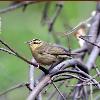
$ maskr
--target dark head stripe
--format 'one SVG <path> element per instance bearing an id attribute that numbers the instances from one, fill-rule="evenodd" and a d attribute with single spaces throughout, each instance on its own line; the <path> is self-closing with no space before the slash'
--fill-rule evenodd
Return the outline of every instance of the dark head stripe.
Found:
<path id="1" fill-rule="evenodd" d="M 32 44 L 32 43 L 35 44 L 40 44 L 42 42 L 38 39 L 34 39 L 32 40 L 27 42 L 27 43 Z"/>
<path id="2" fill-rule="evenodd" d="M 31 41 L 41 41 L 38 39 L 34 39 Z"/>

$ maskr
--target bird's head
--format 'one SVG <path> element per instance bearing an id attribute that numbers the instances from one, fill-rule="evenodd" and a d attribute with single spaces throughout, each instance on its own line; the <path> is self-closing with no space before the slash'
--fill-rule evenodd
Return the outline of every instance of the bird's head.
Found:
<path id="1" fill-rule="evenodd" d="M 40 47 L 43 43 L 44 42 L 38 39 L 33 39 L 31 40 L 27 42 L 26 42 L 30 47 L 32 50 L 33 51 Z"/>

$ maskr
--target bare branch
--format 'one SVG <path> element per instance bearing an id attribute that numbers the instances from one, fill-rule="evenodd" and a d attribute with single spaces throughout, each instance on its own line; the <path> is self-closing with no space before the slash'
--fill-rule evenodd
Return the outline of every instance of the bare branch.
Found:
<path id="1" fill-rule="evenodd" d="M 95 15 L 92 16 L 92 14 L 90 17 L 85 20 L 81 22 L 70 31 L 66 33 L 68 34 L 65 33 L 67 32 L 63 32 L 65 36 L 66 35 L 71 35 L 73 33 L 77 32 L 77 30 L 78 30 L 82 27 L 88 27 L 88 25 L 93 19 Z M 61 33 L 62 33 L 62 32 L 61 31 Z"/>
<path id="2" fill-rule="evenodd" d="M 53 81 L 52 83 L 53 85 L 56 89 L 63 99 L 63 100 L 67 100 L 66 99 L 57 87 Z"/>
<path id="3" fill-rule="evenodd" d="M 100 88 L 100 87 L 97 81 L 94 79 L 89 75 L 82 71 L 78 71 L 74 70 L 75 71 L 69 70 L 67 70 L 59 71 L 59 68 L 62 67 L 63 64 L 63 68 L 65 66 L 66 67 L 67 66 L 71 66 L 72 65 L 73 67 L 73 63 L 75 66 L 77 64 L 78 67 L 78 63 L 79 63 L 81 69 L 83 65 L 82 63 L 78 62 L 78 60 L 73 59 L 71 60 L 65 61 L 61 63 L 54 67 L 54 69 L 52 69 L 50 73 L 52 73 L 51 76 L 48 75 L 44 77 L 41 81 L 34 89 L 30 95 L 27 100 L 34 100 L 35 98 L 39 93 L 48 83 L 49 81 L 50 83 L 50 77 L 54 76 L 55 75 L 63 73 L 70 72 L 83 75 L 84 76 L 90 79 L 90 81 L 93 81 L 96 85 L 97 83 L 98 88 Z"/>
<path id="4" fill-rule="evenodd" d="M 98 13 L 94 16 L 93 21 L 88 34 L 86 35 L 91 35 L 93 37 L 89 37 L 88 40 L 89 42 L 94 43 L 95 43 L 99 33 L 99 29 L 100 19 L 100 13 Z M 87 45 L 88 49 L 88 50 L 90 53 L 94 45 L 91 44 L 86 41 L 85 45 Z"/>
<path id="5" fill-rule="evenodd" d="M 77 49 L 76 49 L 71 52 L 75 53 L 73 52 L 78 53 L 86 52 L 87 51 L 87 47 L 85 45 L 84 47 Z"/>
<path id="6" fill-rule="evenodd" d="M 96 85 L 100 90 L 100 85 L 96 80 L 86 73 L 82 71 L 70 70 L 71 69 L 66 70 L 68 69 L 61 71 L 53 73 L 51 76 L 52 78 L 55 74 L 56 75 L 68 72 L 79 74 L 87 78 L 89 78 L 84 82 L 88 82 L 91 81 L 96 84 L 98 85 Z"/>
<path id="7" fill-rule="evenodd" d="M 19 88 L 26 86 L 28 83 L 22 83 L 17 85 L 16 85 L 8 89 L 4 92 L 0 93 L 0 96 L 7 94 L 7 93 Z"/>
<path id="8" fill-rule="evenodd" d="M 16 54 L 12 52 L 11 51 L 4 48 L 0 48 L 0 51 L 3 51 L 13 55 L 16 56 Z"/>
<path id="9" fill-rule="evenodd" d="M 83 37 L 83 36 L 78 37 L 80 38 L 86 41 L 86 42 L 98 47 L 99 49 L 100 47 L 100 46 L 93 42 L 91 42 L 88 40 L 84 38 Z"/>
<path id="10" fill-rule="evenodd" d="M 61 61 L 58 65 L 54 65 L 54 68 L 50 70 L 49 71 L 44 68 L 43 67 L 38 65 L 34 60 L 30 61 L 25 58 L 18 53 L 13 49 L 6 43 L 1 40 L 0 41 L 4 46 L 8 48 L 8 50 L 3 48 L 0 48 L 0 51 L 6 52 L 13 55 L 30 64 L 29 80 L 30 84 L 20 84 L 7 90 L 7 91 L 1 94 L 2 95 L 3 95 L 17 88 L 24 87 L 22 86 L 27 86 L 28 89 L 32 91 L 28 97 L 27 100 L 35 100 L 41 91 L 48 85 L 53 82 L 61 81 L 67 79 L 75 78 L 79 80 L 80 83 L 78 83 L 74 85 L 69 85 L 68 83 L 68 86 L 73 86 L 73 90 L 75 90 L 75 92 L 71 91 L 71 93 L 73 93 L 76 95 L 72 95 L 73 96 L 73 100 L 75 100 L 84 96 L 86 96 L 85 99 L 88 98 L 87 90 L 86 93 L 83 86 L 92 85 L 94 85 L 100 89 L 100 85 L 99 82 L 96 81 L 96 78 L 99 74 L 100 76 L 100 72 L 96 69 L 97 73 L 96 75 L 92 77 L 88 73 L 92 68 L 93 67 L 97 57 L 99 56 L 100 52 L 100 14 L 98 9 L 97 12 L 93 15 L 92 15 L 86 20 L 80 23 L 67 34 L 65 35 L 68 35 L 72 33 L 77 31 L 80 27 L 83 27 L 90 28 L 89 32 L 87 36 L 92 36 L 90 39 L 90 37 L 87 39 L 82 36 L 79 37 L 85 41 L 84 47 L 72 51 L 72 54 L 80 54 L 77 58 L 73 59 L 73 58 L 69 60 Z M 54 31 L 53 27 L 55 22 L 61 11 L 62 5 L 63 7 L 63 3 L 62 1 L 58 1 L 57 6 L 56 12 L 55 12 L 54 16 L 52 16 L 51 20 L 49 20 L 48 24 L 48 28 L 49 32 L 54 32 Z M 7 8 L 3 9 L 0 10 L 0 14 L 2 14 L 24 6 L 28 4 L 28 5 L 31 4 L 38 2 L 39 1 L 24 1 L 14 5 L 13 5 Z M 43 75 L 39 80 L 35 88 L 34 85 L 34 67 L 39 67 L 39 69 L 43 71 L 46 75 Z M 45 5 L 43 20 L 46 20 L 48 16 L 47 14 L 47 10 L 49 10 L 45 8 L 48 8 L 49 3 L 48 1 L 46 7 Z M 88 53 L 89 51 L 89 56 L 87 61 L 86 64 L 83 62 L 85 54 Z M 66 100 L 65 98 L 59 90 L 59 87 L 58 87 L 53 83 L 54 86 L 59 93 L 63 98 L 65 100 Z M 59 40 L 56 34 L 52 34 L 56 42 L 59 43 Z M 51 96 L 57 94 L 55 93 L 55 90 Z M 91 24 L 91 27 L 88 27 L 88 23 Z M 75 75 L 80 75 L 79 77 Z M 51 79 L 54 78 L 54 80 Z M 71 94 L 69 96 L 71 97 Z M 73 69 L 68 69 L 71 68 Z M 76 67 L 77 65 L 77 69 Z M 63 77 L 60 77 L 61 76 Z"/>
<path id="11" fill-rule="evenodd" d="M 52 18 L 47 17 L 49 18 L 46 20 L 48 27 L 48 31 L 49 31 L 48 35 L 52 34 L 52 35 L 54 39 L 57 44 L 60 44 L 60 41 L 53 27 L 56 20 L 60 13 L 63 6 L 63 1 L 57 1 L 56 5 L 56 9 L 54 15 L 53 14 Z M 49 1 L 49 3 L 50 3 L 50 2 Z M 47 10 L 46 9 L 46 11 L 47 11 Z M 51 34 L 51 32 L 52 32 L 52 33 Z"/>
<path id="12" fill-rule="evenodd" d="M 55 5 L 57 6 L 56 11 L 54 15 L 48 24 L 49 24 L 49 30 L 48 28 L 49 32 L 51 32 L 54 24 L 57 18 L 60 13 L 63 6 L 63 1 L 57 1 L 59 2 Z"/>
<path id="13" fill-rule="evenodd" d="M 58 75 L 57 76 L 54 76 L 52 80 L 53 82 L 63 81 L 63 80 L 70 79 L 70 78 L 75 78 L 82 81 L 85 81 L 85 80 L 83 80 L 82 78 L 78 77 L 79 76 L 73 75 L 73 74 L 68 74 L 68 73 L 66 73 L 63 75 L 62 74 L 58 76 Z M 56 79 L 57 78 L 61 76 L 64 76 L 64 78 L 59 78 L 59 79 Z M 67 77 L 70 76 L 70 77 Z M 55 79 L 56 79 L 56 80 Z"/>
<path id="14" fill-rule="evenodd" d="M 33 65 L 30 65 L 29 68 L 29 79 L 30 87 L 33 91 L 35 85 L 34 80 L 35 82 L 34 75 L 34 70 L 35 70 Z M 35 59 L 33 57 L 31 61 L 32 63 L 36 63 Z"/>
<path id="15" fill-rule="evenodd" d="M 50 95 L 49 94 L 48 100 L 51 100 L 56 93 L 57 93 L 56 89 L 54 89 Z M 65 82 L 61 82 L 58 86 L 59 89 L 64 83 Z"/>
<path id="16" fill-rule="evenodd" d="M 44 6 L 42 18 L 41 17 L 41 22 L 42 24 L 46 23 L 46 22 L 48 19 L 48 10 L 50 6 L 50 0 L 49 2 L 47 1 Z"/>
<path id="17" fill-rule="evenodd" d="M 62 62 L 53 68 L 50 72 L 51 74 L 57 72 L 59 72 L 59 69 L 62 69 L 60 68 L 64 69 L 68 67 L 69 66 L 75 67 L 75 65 L 77 65 L 79 69 L 80 69 L 85 72 L 88 73 L 88 71 L 86 67 L 88 67 L 80 61 L 76 59 L 69 59 L 71 60 L 66 60 Z"/>
<path id="18" fill-rule="evenodd" d="M 100 48 L 99 48 L 96 46 L 94 46 L 92 50 L 90 55 L 86 64 L 87 67 L 88 65 L 87 69 L 88 68 L 89 71 L 94 65 L 95 61 L 99 54 L 100 50 Z M 99 47 L 100 45 L 100 33 L 99 35 L 96 42 L 98 43 L 96 43 Z"/>
<path id="19" fill-rule="evenodd" d="M 21 2 L 15 5 L 10 6 L 7 8 L 2 9 L 0 10 L 0 14 L 1 14 L 14 10 L 18 8 L 23 7 L 26 5 L 33 4 L 33 3 L 37 3 L 37 1 L 24 1 L 22 2 Z"/>

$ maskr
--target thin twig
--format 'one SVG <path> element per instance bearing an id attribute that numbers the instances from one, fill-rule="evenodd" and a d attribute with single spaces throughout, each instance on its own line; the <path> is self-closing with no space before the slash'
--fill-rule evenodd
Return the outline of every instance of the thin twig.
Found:
<path id="1" fill-rule="evenodd" d="M 86 45 L 88 47 L 88 51 L 91 52 L 93 48 L 94 45 L 96 44 L 93 45 L 93 44 L 89 43 L 89 42 L 96 43 L 96 40 L 97 40 L 99 34 L 99 29 L 100 29 L 100 13 L 99 12 L 98 13 L 96 13 L 96 15 L 94 17 L 90 28 L 88 33 L 87 33 L 87 35 L 92 36 L 91 38 L 88 38 L 88 41 L 85 42 L 84 45 Z M 89 41 L 89 42 L 88 42 Z"/>
<path id="2" fill-rule="evenodd" d="M 67 84 L 66 87 L 75 87 L 86 86 L 90 86 L 90 84 L 92 85 L 96 85 L 96 83 L 87 83 L 85 84 L 80 83 L 75 85 L 71 84 L 73 85 Z"/>
<path id="3" fill-rule="evenodd" d="M 67 100 L 66 99 L 57 87 L 53 81 L 52 83 L 53 85 L 56 89 L 63 99 L 63 100 Z"/>
<path id="4" fill-rule="evenodd" d="M 89 18 L 84 21 L 81 22 L 70 31 L 66 33 L 68 34 L 65 33 L 67 32 L 63 32 L 65 36 L 66 35 L 71 35 L 73 33 L 78 32 L 76 31 L 82 27 L 87 27 L 87 24 L 92 20 L 94 16 L 90 16 Z M 61 33 L 62 33 L 62 32 L 61 31 Z"/>
<path id="5" fill-rule="evenodd" d="M 46 23 L 46 22 L 48 19 L 48 10 L 50 6 L 50 1 L 47 1 L 44 6 L 43 12 L 42 16 L 41 21 L 42 24 Z"/>
<path id="6" fill-rule="evenodd" d="M 98 75 L 99 76 L 100 76 L 100 72 L 96 65 L 94 65 L 94 67 Z"/>
<path id="7" fill-rule="evenodd" d="M 70 78 L 75 78 L 82 81 L 85 81 L 85 80 L 83 80 L 83 79 L 75 75 L 66 73 L 66 74 L 63 75 L 61 74 L 61 75 L 58 75 L 53 77 L 53 82 L 63 81 L 63 80 L 70 79 Z M 64 76 L 64 78 L 55 79 L 62 76 Z M 67 76 L 71 76 L 67 78 Z M 55 80 L 56 79 L 56 80 Z"/>
<path id="8" fill-rule="evenodd" d="M 50 33 L 52 31 L 53 27 L 54 24 L 57 18 L 60 13 L 63 6 L 63 1 L 58 1 L 57 5 L 55 6 L 57 6 L 56 11 L 54 14 L 54 15 L 50 21 L 49 24 L 49 29 L 48 29 Z"/>
<path id="9" fill-rule="evenodd" d="M 17 85 L 16 85 L 12 87 L 1 93 L 0 92 L 0 96 L 7 94 L 7 93 L 19 88 L 26 86 L 28 83 L 22 83 Z"/>
<path id="10" fill-rule="evenodd" d="M 16 54 L 11 51 L 4 48 L 0 48 L 0 51 L 3 51 L 13 55 L 16 56 Z"/>
<path id="11" fill-rule="evenodd" d="M 80 38 L 93 45 L 98 47 L 99 49 L 100 47 L 100 46 L 95 43 L 91 42 L 88 40 L 84 38 L 83 37 L 83 36 L 78 37 Z"/>
<path id="12" fill-rule="evenodd" d="M 48 100 L 51 100 L 57 92 L 56 89 L 53 89 L 52 93 L 48 96 Z M 58 86 L 59 89 L 64 83 L 65 82 L 61 82 Z"/>
<path id="13" fill-rule="evenodd" d="M 88 79 L 84 82 L 81 84 L 86 84 L 86 83 L 91 81 L 91 77 L 90 79 Z M 92 79 L 94 79 L 99 75 L 97 74 L 93 76 L 92 75 Z M 99 84 L 99 82 L 98 82 L 94 84 Z"/>
<path id="14" fill-rule="evenodd" d="M 83 83 L 92 81 L 94 83 L 98 85 L 96 85 L 100 90 L 100 84 L 94 79 L 95 78 L 91 76 L 84 72 L 80 70 L 81 71 L 73 70 L 67 69 L 69 70 L 65 69 L 67 70 L 60 71 L 52 74 L 51 76 L 52 78 L 55 74 L 56 75 L 68 72 L 79 74 L 87 78 L 89 78 L 84 82 Z"/>
<path id="15" fill-rule="evenodd" d="M 52 29 L 52 32 L 49 32 L 48 35 L 52 34 L 52 38 L 53 37 L 56 44 L 61 44 L 61 42 L 56 33 L 54 29 Z"/>
<path id="16" fill-rule="evenodd" d="M 9 6 L 8 8 L 0 9 L 0 14 L 2 14 L 16 9 L 24 6 L 27 5 L 35 3 L 37 3 L 37 1 L 25 1 L 21 2 L 15 5 Z"/>
<path id="17" fill-rule="evenodd" d="M 55 22 L 57 19 L 57 18 L 59 15 L 63 6 L 63 1 L 57 1 L 56 8 L 56 10 L 54 14 L 51 19 L 48 18 L 47 22 L 48 26 L 48 30 L 49 32 L 48 34 L 49 36 L 52 31 L 52 35 L 54 39 L 57 44 L 60 44 L 60 41 L 53 27 Z"/>

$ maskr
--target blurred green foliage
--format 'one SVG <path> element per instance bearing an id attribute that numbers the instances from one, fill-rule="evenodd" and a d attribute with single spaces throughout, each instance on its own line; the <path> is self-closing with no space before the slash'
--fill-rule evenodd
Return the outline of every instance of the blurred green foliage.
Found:
<path id="1" fill-rule="evenodd" d="M 15 10 L 2 14 L 0 16 L 2 19 L 2 25 L 1 30 L 2 28 L 2 32 L 0 35 L 0 39 L 4 40 L 6 42 L 13 48 L 23 56 L 27 58 L 27 59 L 31 59 L 32 56 L 30 51 L 28 47 L 24 42 L 30 40 L 34 38 L 38 38 L 44 40 L 44 41 L 48 41 L 48 29 L 47 25 L 44 26 L 40 23 L 44 6 L 45 2 L 43 2 L 34 4 L 28 6 L 25 12 L 22 12 L 22 8 L 19 8 Z M 19 83 L 26 82 L 28 81 L 28 64 L 27 64 L 23 61 L 13 56 L 3 52 L 0 52 L 0 92 L 4 91 L 9 88 Z M 61 12 L 61 13 L 57 19 L 55 24 L 54 25 L 55 30 L 58 32 L 63 32 L 65 31 L 64 24 L 68 23 L 73 27 L 79 23 L 79 22 L 84 20 L 89 17 L 92 11 L 95 10 L 95 6 L 96 2 L 94 1 L 66 1 Z M 4 99 L 4 100 L 25 100 L 28 94 L 28 90 L 26 89 L 21 88 L 7 94 L 4 98 L 8 98 L 6 99 Z M 0 1 L 0 9 L 6 8 L 10 3 L 11 2 L 5 1 Z M 55 9 L 55 2 L 52 2 L 51 7 L 49 11 L 49 15 L 52 16 L 53 16 Z M 75 49 L 77 45 L 75 44 L 74 39 L 70 38 L 71 47 Z M 64 37 L 59 36 L 59 37 L 62 41 L 62 45 L 65 46 L 66 46 L 66 41 Z M 49 38 L 49 42 L 54 42 L 54 41 L 51 35 Z M 1 99 L 0 100 L 3 100 L 3 99 Z M 1 44 L 0 46 L 1 48 Z"/>

